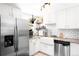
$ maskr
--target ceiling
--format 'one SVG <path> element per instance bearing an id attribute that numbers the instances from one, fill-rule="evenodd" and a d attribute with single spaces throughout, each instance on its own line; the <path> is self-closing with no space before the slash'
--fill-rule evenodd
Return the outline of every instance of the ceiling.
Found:
<path id="1" fill-rule="evenodd" d="M 23 11 L 21 12 L 29 13 L 27 14 L 39 15 L 37 16 L 41 15 L 41 10 L 40 12 L 41 6 L 43 4 L 39 3 L 18 3 L 19 8 Z"/>
<path id="2" fill-rule="evenodd" d="M 18 3 L 17 0 L 16 1 L 17 3 L 9 3 L 11 4 L 7 3 L 6 4 L 15 6 L 21 9 L 22 11 L 22 12 L 30 14 L 37 16 L 40 16 L 41 14 L 41 10 L 40 10 L 42 5 L 46 2 L 50 2 L 54 0 L 25 0 L 27 1 L 23 0 L 21 4 L 19 0 Z M 15 0 L 14 0 L 14 1 L 15 1 Z"/>
<path id="3" fill-rule="evenodd" d="M 17 3 L 17 4 L 21 9 L 23 12 L 35 15 L 36 16 L 41 16 L 42 15 L 41 12 L 41 6 L 46 2 L 50 2 L 54 0 L 27 0 L 27 2 L 25 3 Z"/>
<path id="4" fill-rule="evenodd" d="M 24 13 L 32 14 L 37 16 L 41 15 L 41 11 L 40 10 L 42 5 L 43 5 L 43 3 L 45 3 L 45 2 L 50 2 L 53 6 L 52 6 L 53 9 L 52 9 L 52 11 L 58 11 L 65 8 L 73 7 L 79 5 L 79 3 L 74 3 L 74 1 L 72 1 L 73 3 L 72 4 L 70 0 L 26 0 L 25 3 L 23 2 L 23 3 L 19 3 L 18 1 L 17 3 L 12 3 L 12 4 L 10 4 L 8 3 L 9 5 L 11 5 L 18 7 L 22 10 L 22 12 L 24 12 Z M 14 0 L 15 1 L 15 0 Z M 17 0 L 16 1 L 17 1 Z M 24 1 L 24 0 L 23 0 Z M 75 0 L 76 1 L 76 0 Z"/>
<path id="5" fill-rule="evenodd" d="M 79 3 L 55 3 L 53 6 L 53 10 L 57 12 L 58 11 L 62 9 L 68 8 L 72 7 L 79 6 Z"/>

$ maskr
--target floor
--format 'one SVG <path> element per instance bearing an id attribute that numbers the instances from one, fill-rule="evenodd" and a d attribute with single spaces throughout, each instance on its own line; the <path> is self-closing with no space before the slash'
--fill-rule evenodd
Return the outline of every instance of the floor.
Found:
<path id="1" fill-rule="evenodd" d="M 31 56 L 49 56 L 49 55 L 41 51 L 39 51 L 34 54 Z"/>
<path id="2" fill-rule="evenodd" d="M 22 53 L 24 54 L 20 54 L 17 56 L 29 56 L 29 54 L 27 53 Z"/>

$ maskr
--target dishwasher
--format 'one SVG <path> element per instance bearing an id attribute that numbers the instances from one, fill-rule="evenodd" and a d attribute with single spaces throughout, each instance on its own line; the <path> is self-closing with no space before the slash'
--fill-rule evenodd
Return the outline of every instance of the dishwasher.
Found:
<path id="1" fill-rule="evenodd" d="M 70 56 L 70 42 L 58 40 L 54 40 L 54 56 Z"/>

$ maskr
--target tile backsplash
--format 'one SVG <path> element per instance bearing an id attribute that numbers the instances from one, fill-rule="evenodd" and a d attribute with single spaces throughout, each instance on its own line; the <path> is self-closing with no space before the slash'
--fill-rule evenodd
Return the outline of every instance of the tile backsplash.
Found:
<path id="1" fill-rule="evenodd" d="M 61 31 L 63 33 L 65 38 L 79 38 L 79 29 L 61 29 L 63 30 L 58 30 L 58 35 Z"/>
<path id="2" fill-rule="evenodd" d="M 64 35 L 64 38 L 79 38 L 79 29 L 58 29 L 57 30 L 56 25 L 48 25 L 48 31 L 53 35 L 57 35 L 58 37 L 60 32 L 61 34 L 61 31 Z"/>

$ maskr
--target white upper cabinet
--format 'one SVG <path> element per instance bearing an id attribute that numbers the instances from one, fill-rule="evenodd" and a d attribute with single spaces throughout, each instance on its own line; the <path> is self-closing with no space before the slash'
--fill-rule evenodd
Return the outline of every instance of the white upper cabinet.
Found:
<path id="1" fill-rule="evenodd" d="M 71 28 L 78 29 L 79 27 L 79 22 L 78 24 L 79 20 L 79 6 L 76 7 L 68 9 L 67 19 L 67 23 L 69 19 L 70 25 L 69 23 L 70 27 Z"/>
<path id="2" fill-rule="evenodd" d="M 45 25 L 46 24 L 51 24 L 55 23 L 55 19 L 54 14 L 53 6 L 49 5 L 46 5 L 45 8 L 42 9 L 42 12 Z"/>
<path id="3" fill-rule="evenodd" d="M 22 13 L 20 9 L 16 8 L 13 8 L 13 14 L 14 18 L 21 18 L 21 13 Z"/>
<path id="4" fill-rule="evenodd" d="M 75 6 L 77 7 L 64 8 L 66 9 L 61 10 L 56 13 L 57 26 L 57 28 L 62 29 L 78 29 L 79 27 L 79 22 L 78 24 L 79 20 L 79 6 Z"/>
<path id="5" fill-rule="evenodd" d="M 57 23 L 57 28 L 64 28 L 65 24 L 66 16 L 66 12 L 67 11 L 63 10 L 59 12 L 58 12 L 56 16 L 56 20 L 57 22 L 56 25 Z"/>
<path id="6" fill-rule="evenodd" d="M 79 20 L 78 22 L 79 16 L 78 17 L 79 13 L 79 7 L 74 7 L 66 9 L 66 21 L 65 28 L 72 29 L 78 29 L 79 27 L 79 22 L 78 24 Z"/>
<path id="7" fill-rule="evenodd" d="M 20 18 L 21 16 L 21 10 L 18 8 L 14 6 L 6 4 L 0 4 L 0 15 L 7 18 L 9 17 L 14 18 Z"/>
<path id="8" fill-rule="evenodd" d="M 6 17 L 11 17 L 12 15 L 12 8 L 10 6 L 6 5 L 0 4 L 0 15 Z"/>

